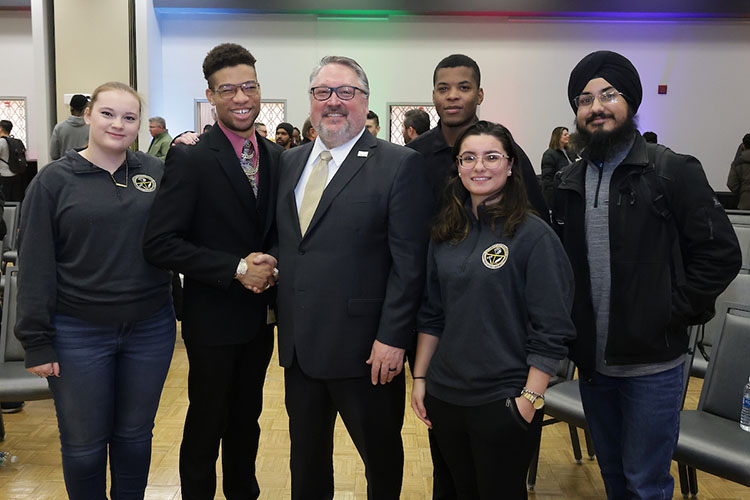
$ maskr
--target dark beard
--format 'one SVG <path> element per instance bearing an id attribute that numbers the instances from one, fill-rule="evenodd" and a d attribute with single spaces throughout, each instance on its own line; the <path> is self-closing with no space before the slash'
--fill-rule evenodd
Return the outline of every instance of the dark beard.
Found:
<path id="1" fill-rule="evenodd" d="M 580 127 L 576 119 L 576 133 L 571 135 L 570 141 L 576 150 L 580 151 L 582 156 L 593 161 L 605 161 L 612 152 L 620 150 L 624 145 L 631 141 L 634 135 L 637 131 L 637 121 L 629 110 L 627 120 L 621 125 L 610 132 L 599 131 L 592 133 L 584 128 Z"/>

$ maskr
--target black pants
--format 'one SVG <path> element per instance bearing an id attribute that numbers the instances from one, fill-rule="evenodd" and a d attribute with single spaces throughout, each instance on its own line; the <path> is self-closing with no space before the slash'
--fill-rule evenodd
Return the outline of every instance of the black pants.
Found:
<path id="1" fill-rule="evenodd" d="M 291 458 L 292 500 L 331 500 L 334 494 L 333 471 L 333 439 L 336 414 L 340 415 L 365 465 L 369 500 L 399 500 L 403 471 L 403 447 L 400 434 L 404 416 L 405 385 L 403 372 L 388 384 L 373 386 L 369 377 L 324 380 L 310 378 L 304 374 L 295 360 L 292 367 L 285 369 L 286 406 L 289 417 L 291 445 Z"/>
<path id="2" fill-rule="evenodd" d="M 537 411 L 531 423 L 527 424 L 518 411 L 513 397 L 482 405 L 470 407 L 453 405 L 428 395 L 424 398 L 427 413 L 433 424 L 433 435 L 437 442 L 453 479 L 459 500 L 514 500 L 527 498 L 525 478 L 541 428 L 543 412 Z"/>
<path id="3" fill-rule="evenodd" d="M 188 392 L 190 402 L 185 423 L 180 453 L 180 474 L 183 500 L 214 500 L 216 485 L 216 464 L 220 442 L 222 453 L 223 481 L 223 493 L 228 500 L 257 499 L 260 493 L 255 473 L 255 464 L 260 433 L 258 421 L 262 408 L 263 384 L 273 348 L 273 327 L 265 327 L 247 344 L 222 346 L 201 345 L 185 342 L 189 363 Z"/>
<path id="4" fill-rule="evenodd" d="M 446 462 L 431 429 L 428 429 L 428 437 L 433 467 L 433 493 L 432 500 L 457 500 L 457 495 L 454 483 Z M 406 357 L 411 370 L 414 366 L 416 353 L 416 336 L 415 334 L 412 346 L 406 350 Z"/>
<path id="5" fill-rule="evenodd" d="M 10 177 L 0 177 L 0 186 L 2 189 L 5 202 L 18 201 L 23 201 L 25 186 L 21 175 L 15 175 Z"/>

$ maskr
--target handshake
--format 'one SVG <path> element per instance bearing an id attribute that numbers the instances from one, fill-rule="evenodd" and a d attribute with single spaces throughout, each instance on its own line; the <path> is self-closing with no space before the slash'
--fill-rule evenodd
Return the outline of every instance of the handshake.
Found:
<path id="1" fill-rule="evenodd" d="M 268 254 L 257 252 L 250 254 L 241 261 L 237 269 L 235 277 L 245 288 L 256 293 L 261 293 L 275 285 L 278 280 L 279 270 L 276 268 L 277 262 L 276 258 Z"/>

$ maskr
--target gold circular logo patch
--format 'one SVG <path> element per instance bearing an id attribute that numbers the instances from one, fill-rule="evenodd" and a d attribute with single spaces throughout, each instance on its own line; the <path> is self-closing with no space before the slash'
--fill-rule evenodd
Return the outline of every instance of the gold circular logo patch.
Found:
<path id="1" fill-rule="evenodd" d="M 503 244 L 497 243 L 487 248 L 482 255 L 482 261 L 485 267 L 492 269 L 497 269 L 505 265 L 508 258 L 509 251 L 507 246 Z"/>
<path id="2" fill-rule="evenodd" d="M 148 175 L 142 174 L 137 175 L 133 176 L 132 180 L 135 187 L 139 190 L 143 192 L 151 192 L 155 191 L 156 187 L 156 183 L 155 179 Z"/>

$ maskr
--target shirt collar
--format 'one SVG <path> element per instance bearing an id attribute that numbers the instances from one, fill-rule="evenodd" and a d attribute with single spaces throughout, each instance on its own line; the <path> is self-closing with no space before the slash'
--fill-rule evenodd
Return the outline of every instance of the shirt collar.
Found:
<path id="1" fill-rule="evenodd" d="M 65 153 L 72 161 L 72 169 L 74 173 L 94 173 L 105 172 L 107 171 L 93 164 L 80 154 L 80 150 L 70 150 Z M 143 166 L 137 155 L 129 149 L 126 151 L 127 170 L 139 169 Z M 126 168 L 126 164 L 124 161 L 117 170 Z"/>
<path id="2" fill-rule="evenodd" d="M 241 159 L 242 150 L 246 139 L 234 132 L 225 127 L 221 122 L 217 120 L 217 123 L 224 134 L 230 142 L 234 150 L 237 157 Z M 253 146 L 255 152 L 258 153 L 258 148 L 257 139 L 254 132 L 248 139 L 250 140 Z"/>
<path id="3" fill-rule="evenodd" d="M 331 149 L 328 149 L 324 144 L 319 135 L 315 141 L 309 158 L 317 158 L 322 151 L 330 151 L 332 158 L 337 166 L 341 166 L 353 148 L 366 129 L 364 128 L 354 137 L 347 142 L 341 145 Z"/>

